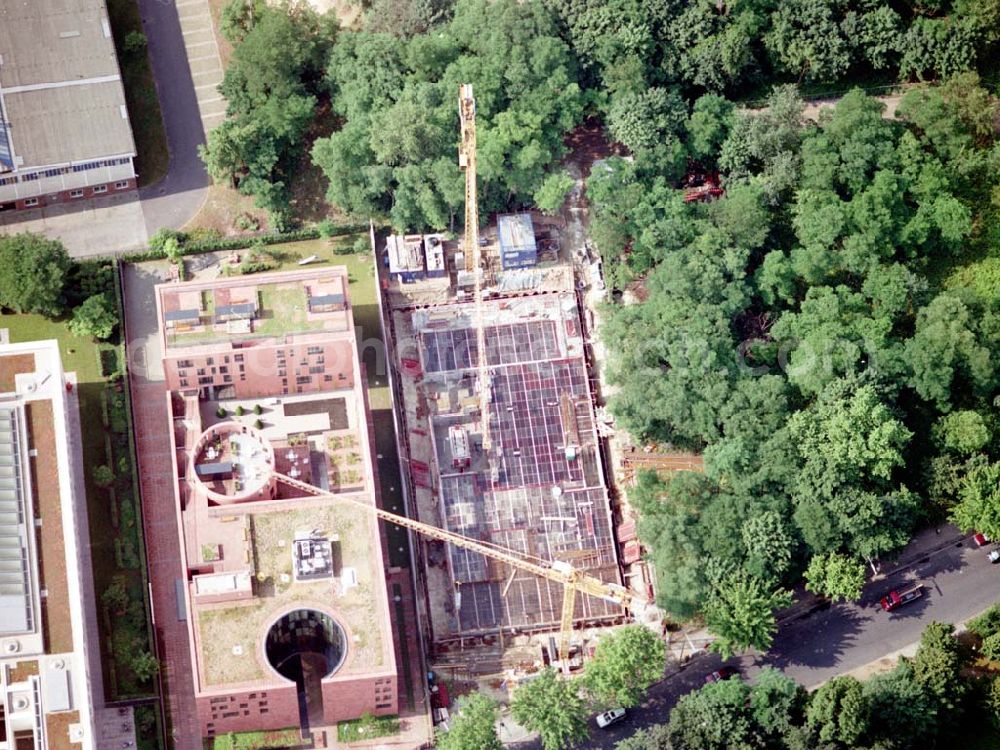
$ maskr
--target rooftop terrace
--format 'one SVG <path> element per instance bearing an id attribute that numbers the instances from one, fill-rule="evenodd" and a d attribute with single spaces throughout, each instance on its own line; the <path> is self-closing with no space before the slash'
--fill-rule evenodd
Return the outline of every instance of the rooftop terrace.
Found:
<path id="1" fill-rule="evenodd" d="M 272 338 L 326 331 L 346 331 L 350 329 L 350 316 L 345 289 L 346 281 L 343 268 L 334 268 L 319 276 L 313 271 L 307 278 L 298 272 L 271 275 L 272 281 L 256 282 L 240 278 L 193 283 L 164 285 L 158 288 L 166 347 L 171 349 L 237 340 Z"/>
<path id="2" fill-rule="evenodd" d="M 392 645 L 382 641 L 385 627 L 374 590 L 381 584 L 381 557 L 371 551 L 376 532 L 374 516 L 364 510 L 350 505 L 303 499 L 300 506 L 251 513 L 247 522 L 254 597 L 243 601 L 197 605 L 195 613 L 200 643 L 203 687 L 260 681 L 275 682 L 282 681 L 267 664 L 261 647 L 267 630 L 280 613 L 311 602 L 330 611 L 342 622 L 348 633 L 348 652 L 341 674 L 369 672 L 385 664 L 385 649 Z M 304 531 L 328 539 L 332 545 L 334 579 L 296 580 L 293 568 L 293 545 Z"/>

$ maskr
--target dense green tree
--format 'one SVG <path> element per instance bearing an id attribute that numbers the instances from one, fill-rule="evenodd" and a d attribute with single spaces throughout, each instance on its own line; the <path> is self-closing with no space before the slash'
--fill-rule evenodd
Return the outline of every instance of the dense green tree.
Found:
<path id="1" fill-rule="evenodd" d="M 533 680 L 519 687 L 513 698 L 511 709 L 514 718 L 521 725 L 540 734 L 544 750 L 564 750 L 585 739 L 588 733 L 587 724 L 588 711 L 575 683 L 561 678 L 552 668 L 546 668 Z"/>
<path id="2" fill-rule="evenodd" d="M 939 726 L 958 723 L 963 706 L 963 699 L 968 690 L 968 685 L 961 677 L 960 673 L 964 663 L 960 645 L 954 634 L 954 625 L 933 622 L 924 629 L 913 663 L 913 675 L 917 683 L 921 685 L 935 709 Z"/>
<path id="3" fill-rule="evenodd" d="M 670 737 L 667 725 L 661 724 L 638 730 L 635 734 L 619 742 L 614 746 L 614 750 L 675 750 L 670 742 Z"/>
<path id="4" fill-rule="evenodd" d="M 616 631 L 604 637 L 599 641 L 593 658 L 585 665 L 584 682 L 587 692 L 600 703 L 610 707 L 618 706 L 629 708 L 637 705 L 649 687 L 663 678 L 666 662 L 666 652 L 664 642 L 650 629 L 641 625 L 632 625 Z"/>
<path id="5" fill-rule="evenodd" d="M 565 171 L 557 171 L 548 175 L 541 184 L 534 196 L 537 207 L 544 212 L 552 214 L 557 213 L 562 207 L 567 197 L 576 184 L 576 180 Z"/>
<path id="6" fill-rule="evenodd" d="M 991 332 L 983 328 L 974 309 L 956 294 L 944 291 L 918 311 L 914 335 L 905 345 L 905 358 L 912 371 L 909 383 L 923 399 L 934 402 L 941 411 L 949 411 L 951 404 L 953 386 L 958 381 L 984 393 L 994 385 L 996 377 L 989 346 L 996 341 L 983 335 Z"/>
<path id="7" fill-rule="evenodd" d="M 799 151 L 803 134 L 803 115 L 804 103 L 793 86 L 781 86 L 774 89 L 767 99 L 765 108 L 760 111 L 738 115 L 729 134 L 720 149 L 719 165 L 730 181 L 755 180 L 760 184 L 769 202 L 776 204 L 796 184 L 801 159 Z"/>
<path id="8" fill-rule="evenodd" d="M 902 660 L 892 672 L 873 676 L 864 685 L 864 696 L 870 707 L 872 719 L 872 734 L 877 736 L 877 740 L 871 744 L 875 747 L 904 750 L 929 746 L 935 734 L 935 711 L 922 685 L 917 681 L 912 663 Z"/>
<path id="9" fill-rule="evenodd" d="M 477 103 L 478 173 L 481 179 L 480 209 L 484 214 L 518 202 L 531 202 L 564 150 L 562 135 L 581 120 L 585 102 L 574 59 L 567 45 L 558 37 L 554 18 L 539 2 L 459 0 L 451 20 L 436 27 L 433 34 L 405 40 L 369 31 L 342 33 L 329 58 L 326 74 L 336 113 L 347 119 L 339 131 L 316 142 L 311 154 L 329 180 L 328 199 L 347 213 L 386 216 L 397 229 L 449 228 L 464 203 L 463 176 L 454 164 L 458 127 L 457 102 L 458 84 L 472 79 Z"/>
<path id="10" fill-rule="evenodd" d="M 813 592 L 832 599 L 856 600 L 860 598 L 865 579 L 865 571 L 863 563 L 836 552 L 813 555 L 804 574 L 807 589 Z"/>
<path id="11" fill-rule="evenodd" d="M 759 672 L 751 689 L 750 700 L 750 709 L 755 722 L 765 732 L 776 738 L 783 736 L 792 726 L 800 721 L 807 701 L 807 692 L 793 680 L 772 667 L 766 667 Z"/>
<path id="12" fill-rule="evenodd" d="M 848 70 L 852 57 L 852 45 L 843 31 L 844 20 L 842 15 L 848 4 L 826 0 L 790 0 L 779 4 L 772 17 L 772 26 L 766 38 L 766 45 L 773 58 L 782 68 L 796 76 L 813 80 L 824 80 L 837 79 Z"/>
<path id="13" fill-rule="evenodd" d="M 753 648 L 764 652 L 770 647 L 776 627 L 774 610 L 791 605 L 791 595 L 783 590 L 772 590 L 763 582 L 744 571 L 735 571 L 719 575 L 712 583 L 711 589 L 703 608 L 704 619 L 710 633 L 716 638 L 710 647 L 728 659 L 734 653 Z"/>
<path id="14" fill-rule="evenodd" d="M 437 736 L 435 745 L 438 750 L 502 750 L 503 746 L 497 734 L 496 723 L 499 706 L 497 702 L 482 693 L 474 693 L 459 698 L 448 729 Z"/>
<path id="15" fill-rule="evenodd" d="M 306 132 L 314 119 L 324 61 L 337 29 L 334 15 L 319 15 L 304 3 L 285 0 L 274 5 L 237 1 L 227 6 L 223 25 L 235 44 L 232 56 L 219 90 L 227 102 L 227 119 L 211 132 L 199 152 L 214 180 L 234 184 L 242 193 L 255 196 L 257 205 L 270 211 L 278 222 L 289 206 L 289 177 L 301 154 Z"/>
<path id="16" fill-rule="evenodd" d="M 118 315 L 115 303 L 108 293 L 100 293 L 87 298 L 81 305 L 74 309 L 72 318 L 68 321 L 68 326 L 75 335 L 83 337 L 89 336 L 103 340 L 111 337 L 118 322 Z"/>
<path id="17" fill-rule="evenodd" d="M 834 551 L 843 546 L 870 561 L 905 543 L 915 508 L 915 498 L 904 488 L 892 485 L 893 470 L 904 463 L 903 451 L 912 434 L 881 398 L 875 386 L 854 380 L 833 380 L 809 408 L 793 414 L 789 421 L 789 427 L 800 456 L 801 468 L 792 490 L 796 505 L 795 518 L 806 542 L 816 552 Z"/>
<path id="18" fill-rule="evenodd" d="M 49 240 L 39 234 L 25 233 L 0 235 L 0 306 L 21 313 L 37 313 L 51 317 L 59 316 L 64 310 L 64 289 L 71 262 L 64 246 L 57 240 Z"/>
<path id="19" fill-rule="evenodd" d="M 864 687 L 856 678 L 848 676 L 839 676 L 825 683 L 812 695 L 806 714 L 806 723 L 822 743 L 835 743 L 839 747 L 852 748 L 860 746 L 862 739 L 869 731 L 871 724 L 871 709 L 869 701 L 864 693 Z"/>
<path id="20" fill-rule="evenodd" d="M 688 750 L 747 750 L 766 747 L 766 739 L 763 731 L 755 725 L 751 708 L 751 687 L 740 680 L 726 680 L 711 684 L 681 697 L 671 712 L 667 732 L 671 748 L 684 748 Z"/>
<path id="21" fill-rule="evenodd" d="M 935 441 L 948 450 L 964 456 L 972 455 L 986 447 L 991 440 L 991 432 L 990 425 L 983 415 L 973 410 L 962 410 L 941 416 L 934 425 L 932 433 Z"/>
<path id="22" fill-rule="evenodd" d="M 794 539 L 785 521 L 776 510 L 765 510 L 748 518 L 742 525 L 742 538 L 746 553 L 745 567 L 756 578 L 777 584 L 789 568 L 794 550 Z"/>
<path id="23" fill-rule="evenodd" d="M 1000 539 L 1000 463 L 977 463 L 972 466 L 963 481 L 959 494 L 959 502 L 951 511 L 952 520 L 959 528 L 981 532 L 993 539 Z"/>

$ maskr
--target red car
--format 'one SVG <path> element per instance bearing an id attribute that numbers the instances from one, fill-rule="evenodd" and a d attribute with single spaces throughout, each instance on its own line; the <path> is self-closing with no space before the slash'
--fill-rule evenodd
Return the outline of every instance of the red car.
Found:
<path id="1" fill-rule="evenodd" d="M 902 591 L 894 590 L 890 591 L 889 594 L 881 599 L 880 603 L 883 610 L 890 612 L 901 606 L 916 600 L 923 596 L 923 588 L 922 584 L 915 584 Z"/>
<path id="2" fill-rule="evenodd" d="M 972 538 L 976 546 L 979 547 L 985 546 L 987 544 L 991 541 L 985 534 L 981 533 L 975 533 Z"/>
<path id="3" fill-rule="evenodd" d="M 739 671 L 735 668 L 731 667 L 723 667 L 705 676 L 705 680 L 706 684 L 709 684 L 718 682 L 732 678 L 738 675 Z"/>

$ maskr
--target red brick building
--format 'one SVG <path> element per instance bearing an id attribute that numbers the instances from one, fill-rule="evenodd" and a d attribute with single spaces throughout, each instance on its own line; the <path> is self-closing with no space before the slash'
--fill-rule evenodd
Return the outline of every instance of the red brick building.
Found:
<path id="1" fill-rule="evenodd" d="M 183 617 L 188 625 L 198 717 L 205 737 L 236 731 L 326 726 L 367 713 L 397 714 L 397 674 L 386 584 L 385 541 L 373 514 L 365 507 L 379 504 L 367 399 L 343 268 L 326 268 L 158 286 L 157 295 L 168 394 L 178 523 L 184 548 Z"/>

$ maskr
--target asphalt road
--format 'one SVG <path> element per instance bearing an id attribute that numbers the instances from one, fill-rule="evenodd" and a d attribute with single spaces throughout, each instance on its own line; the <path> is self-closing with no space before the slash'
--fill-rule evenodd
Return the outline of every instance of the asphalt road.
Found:
<path id="1" fill-rule="evenodd" d="M 782 624 L 771 649 L 766 655 L 750 655 L 724 662 L 740 669 L 744 678 L 752 679 L 762 666 L 774 666 L 807 687 L 814 687 L 835 676 L 855 669 L 917 642 L 924 627 L 932 621 L 960 623 L 980 613 L 1000 597 L 1000 565 L 992 566 L 986 558 L 986 549 L 975 549 L 970 539 L 959 537 L 954 529 L 943 527 L 941 536 L 926 539 L 924 550 L 951 540 L 944 548 L 924 554 L 920 548 L 907 550 L 917 559 L 867 586 L 861 602 L 836 604 Z M 607 730 L 599 730 L 592 721 L 590 740 L 579 748 L 613 748 L 618 741 L 635 733 L 640 728 L 666 721 L 677 698 L 703 685 L 706 675 L 725 663 L 715 654 L 704 654 L 690 661 L 683 670 L 653 687 L 642 705 L 630 711 L 625 721 Z M 878 600 L 892 589 L 918 581 L 924 584 L 924 597 L 889 614 L 881 610 Z M 519 743 L 518 750 L 536 750 L 540 743 Z"/>
<path id="2" fill-rule="evenodd" d="M 176 5 L 172 0 L 138 0 L 165 126 L 169 152 L 168 173 L 163 180 L 140 191 L 147 230 L 151 236 L 159 227 L 179 228 L 197 213 L 204 200 L 208 177 L 204 166 L 197 154 L 197 146 L 205 141 L 205 135 Z"/>

